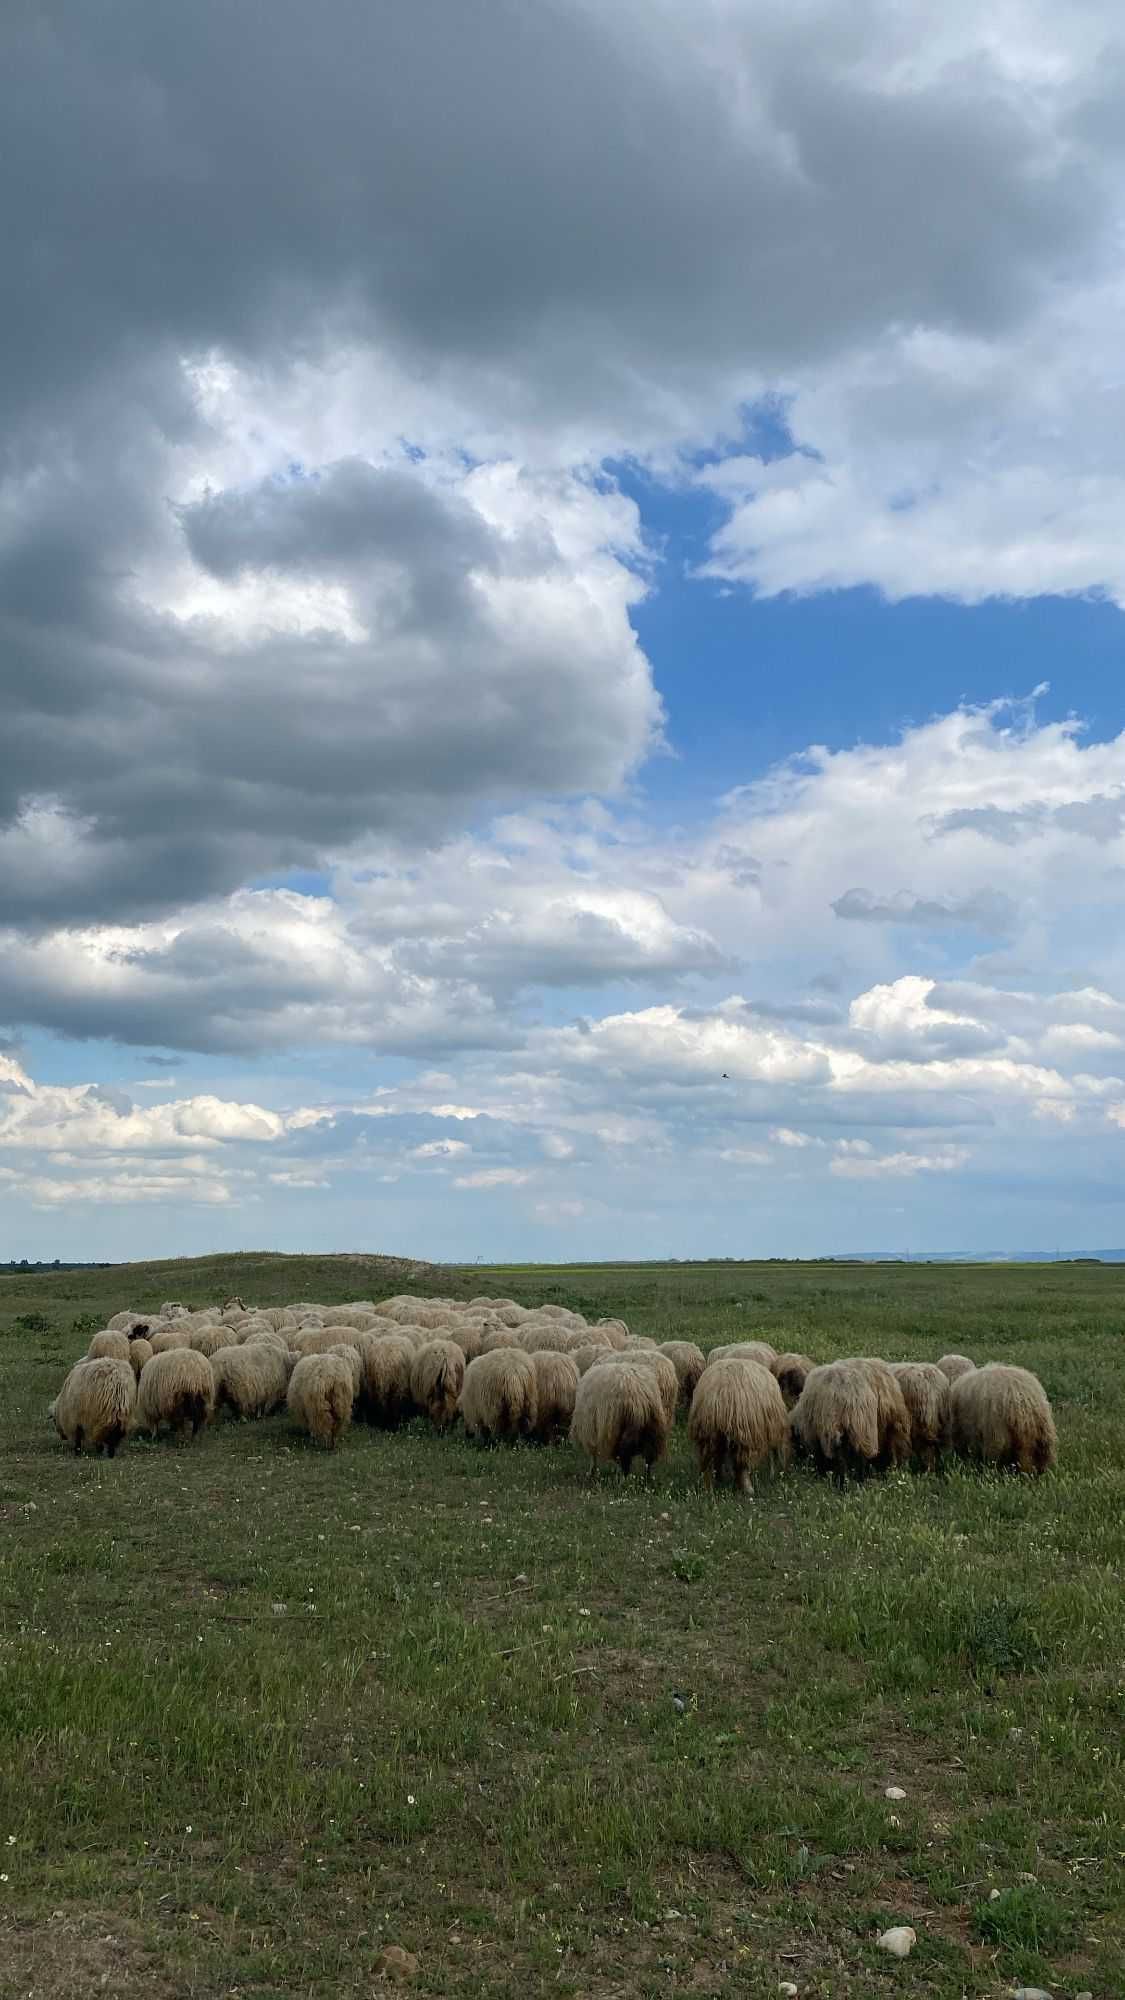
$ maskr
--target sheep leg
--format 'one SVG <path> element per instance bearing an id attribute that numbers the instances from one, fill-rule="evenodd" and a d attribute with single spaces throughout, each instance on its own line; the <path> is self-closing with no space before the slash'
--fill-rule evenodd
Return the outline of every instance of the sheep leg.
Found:
<path id="1" fill-rule="evenodd" d="M 82 1447 L 83 1437 L 83 1428 L 79 1425 L 75 1431 L 73 1451 L 75 1455 L 80 1455 Z"/>

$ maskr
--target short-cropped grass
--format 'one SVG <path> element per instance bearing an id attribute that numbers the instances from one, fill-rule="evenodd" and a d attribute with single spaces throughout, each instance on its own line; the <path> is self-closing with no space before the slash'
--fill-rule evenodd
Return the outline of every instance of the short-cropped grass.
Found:
<path id="1" fill-rule="evenodd" d="M 951 1468 L 837 1491 L 802 1471 L 759 1483 L 752 1502 L 699 1490 L 682 1430 L 652 1485 L 587 1480 L 569 1448 L 483 1451 L 415 1424 L 390 1437 L 356 1426 L 332 1455 L 293 1435 L 285 1420 L 214 1426 L 193 1449 L 134 1441 L 111 1463 L 67 1455 L 46 1423 L 46 1403 L 94 1328 L 120 1305 L 386 1295 L 404 1282 L 345 1260 L 255 1257 L 0 1281 L 0 1995 L 340 1996 L 382 1991 L 385 1946 L 415 1954 L 420 1995 L 773 1996 L 784 1979 L 808 1996 L 998 1997 L 1016 1984 L 1125 1996 L 1125 1271 L 1081 1266 L 999 1269 L 779 1265 L 441 1272 L 416 1289 L 566 1300 L 588 1313 L 621 1312 L 638 1331 L 717 1342 L 745 1331 L 812 1352 L 1013 1359 L 1038 1371 L 1056 1405 L 1059 1473 L 1035 1484 Z M 905 1966 L 877 1951 L 878 1932 L 909 1922 L 919 1941 Z"/>

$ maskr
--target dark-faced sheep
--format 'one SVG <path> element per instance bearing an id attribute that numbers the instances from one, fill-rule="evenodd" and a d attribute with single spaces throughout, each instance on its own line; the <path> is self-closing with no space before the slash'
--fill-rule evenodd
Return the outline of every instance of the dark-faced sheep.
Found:
<path id="1" fill-rule="evenodd" d="M 136 1385 L 128 1360 L 107 1356 L 78 1362 L 68 1374 L 49 1412 L 59 1436 L 72 1446 L 76 1455 L 85 1447 L 95 1452 L 103 1450 L 112 1459 L 121 1441 L 128 1436 L 133 1424 L 136 1402 Z"/>
<path id="2" fill-rule="evenodd" d="M 410 1381 L 412 1399 L 418 1408 L 437 1429 L 446 1429 L 456 1416 L 465 1376 L 465 1358 L 462 1350 L 452 1339 L 433 1339 L 417 1350 L 413 1362 Z"/>
<path id="3" fill-rule="evenodd" d="M 545 1443 L 555 1442 L 569 1433 L 580 1377 L 576 1362 L 571 1354 L 542 1348 L 531 1355 L 537 1386 L 537 1414 L 534 1429 L 534 1437 Z"/>
<path id="4" fill-rule="evenodd" d="M 189 1432 L 193 1438 L 214 1414 L 215 1388 L 213 1369 L 208 1358 L 188 1348 L 174 1348 L 153 1354 L 143 1370 L 138 1387 L 137 1418 L 139 1427 L 155 1433 L 163 1427 L 182 1435 Z"/>
<path id="5" fill-rule="evenodd" d="M 865 1360 L 847 1359 L 816 1367 L 810 1373 L 789 1421 L 795 1449 L 811 1458 L 820 1472 L 831 1472 L 841 1481 L 850 1474 L 862 1478 L 868 1473 L 905 1463 L 910 1454 L 910 1420 L 903 1396 L 886 1364 Z"/>
<path id="6" fill-rule="evenodd" d="M 625 1476 L 639 1456 L 648 1475 L 666 1452 L 671 1424 L 656 1371 L 638 1359 L 615 1366 L 605 1361 L 594 1366 L 580 1379 L 570 1431 L 571 1441 L 589 1457 L 591 1477 L 599 1467 L 616 1463 Z"/>
<path id="7" fill-rule="evenodd" d="M 1040 1381 L 1030 1370 L 991 1362 L 960 1377 L 952 1387 L 953 1440 L 958 1453 L 968 1459 L 1038 1475 L 1052 1468 L 1057 1463 L 1057 1435 L 1050 1404 Z"/>
<path id="8" fill-rule="evenodd" d="M 792 1410 L 799 1399 L 808 1376 L 816 1364 L 807 1356 L 798 1352 L 791 1351 L 776 1355 L 770 1366 L 781 1391 L 787 1409 Z"/>
<path id="9" fill-rule="evenodd" d="M 947 1354 L 940 1358 L 936 1365 L 952 1384 L 967 1374 L 974 1371 L 976 1364 L 966 1356 L 955 1354 Z"/>
<path id="10" fill-rule="evenodd" d="M 334 1449 L 342 1432 L 350 1422 L 355 1398 L 355 1369 L 343 1352 L 322 1352 L 303 1356 L 298 1360 L 288 1384 L 287 1403 L 289 1413 L 295 1424 L 328 1449 Z M 359 1357 L 355 1350 L 350 1350 L 358 1367 Z"/>
<path id="11" fill-rule="evenodd" d="M 950 1383 L 943 1371 L 933 1364 L 913 1362 L 891 1364 L 891 1369 L 905 1401 L 910 1419 L 912 1457 L 928 1471 L 936 1470 L 943 1454 L 949 1450 L 952 1442 Z"/>
<path id="12" fill-rule="evenodd" d="M 707 1486 L 714 1486 L 728 1466 L 734 1486 L 741 1492 L 749 1493 L 751 1474 L 766 1462 L 785 1463 L 791 1450 L 788 1413 L 776 1378 L 759 1363 L 734 1357 L 704 1369 L 693 1394 L 688 1421 L 688 1436 L 696 1452 L 700 1472 Z"/>
<path id="13" fill-rule="evenodd" d="M 538 1411 L 537 1378 L 532 1358 L 517 1348 L 499 1348 L 481 1354 L 467 1367 L 461 1398 L 461 1412 L 467 1433 L 486 1441 L 510 1441 L 529 1436 L 534 1432 Z"/>

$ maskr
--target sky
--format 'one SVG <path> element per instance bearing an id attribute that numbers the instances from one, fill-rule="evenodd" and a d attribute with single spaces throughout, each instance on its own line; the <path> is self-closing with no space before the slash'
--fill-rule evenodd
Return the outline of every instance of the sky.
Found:
<path id="1" fill-rule="evenodd" d="M 243 1248 L 380 1250 L 450 1260 L 1082 1249 L 1125 1245 L 1125 29 L 1109 2 L 921 0 L 495 0 L 274 0 L 266 11 L 215 0 L 13 0 L 0 25 L 5 310 L 0 319 L 0 1256 L 121 1259 Z"/>

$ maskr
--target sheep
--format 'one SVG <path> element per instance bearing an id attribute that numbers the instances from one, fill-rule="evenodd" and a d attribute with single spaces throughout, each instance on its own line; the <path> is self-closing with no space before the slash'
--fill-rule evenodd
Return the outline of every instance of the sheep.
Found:
<path id="1" fill-rule="evenodd" d="M 928 1471 L 935 1471 L 942 1454 L 950 1449 L 952 1439 L 951 1420 L 951 1386 L 943 1371 L 932 1363 L 891 1363 L 891 1370 L 902 1393 L 910 1419 L 912 1456 Z"/>
<path id="2" fill-rule="evenodd" d="M 355 1345 L 358 1352 L 359 1335 L 351 1328 L 335 1324 L 324 1328 L 295 1331 L 288 1335 L 279 1335 L 293 1352 L 303 1356 L 319 1354 L 333 1350 L 341 1345 Z"/>
<path id="3" fill-rule="evenodd" d="M 163 1319 L 173 1319 L 189 1315 L 189 1308 L 180 1301 L 164 1301 L 159 1308 L 159 1317 Z"/>
<path id="4" fill-rule="evenodd" d="M 103 1358 L 120 1360 L 128 1362 L 130 1358 L 130 1340 L 124 1331 L 107 1328 L 94 1334 L 90 1342 L 85 1359 L 89 1360 Z"/>
<path id="5" fill-rule="evenodd" d="M 234 1330 L 221 1323 L 211 1323 L 193 1328 L 189 1341 L 191 1350 L 211 1359 L 222 1350 L 239 1345 L 238 1335 Z"/>
<path id="6" fill-rule="evenodd" d="M 603 1318 L 595 1322 L 593 1331 L 606 1337 L 615 1348 L 622 1348 L 630 1338 L 630 1328 L 624 1320 L 619 1318 Z"/>
<path id="7" fill-rule="evenodd" d="M 696 1453 L 700 1474 L 709 1488 L 722 1478 L 724 1467 L 729 1463 L 732 1481 L 740 1493 L 750 1492 L 750 1474 L 769 1459 L 783 1465 L 788 1459 L 791 1447 L 788 1415 L 778 1382 L 768 1369 L 756 1362 L 735 1357 L 703 1370 L 692 1397 L 687 1433 Z"/>
<path id="8" fill-rule="evenodd" d="M 350 1421 L 355 1395 L 353 1371 L 343 1354 L 325 1352 L 303 1355 L 299 1360 L 289 1381 L 287 1399 L 288 1412 L 296 1424 L 329 1449 L 335 1449 L 339 1437 Z"/>
<path id="9" fill-rule="evenodd" d="M 481 1351 L 481 1344 L 486 1328 L 463 1317 L 458 1323 L 455 1333 L 456 1342 L 463 1354 L 466 1364 L 477 1357 Z"/>
<path id="10" fill-rule="evenodd" d="M 673 1340 L 661 1343 L 659 1350 L 672 1364 L 676 1372 L 679 1388 L 679 1401 L 685 1407 L 690 1406 L 695 1387 L 705 1369 L 705 1357 L 698 1345 L 689 1341 Z"/>
<path id="11" fill-rule="evenodd" d="M 799 1398 L 808 1375 L 816 1365 L 807 1355 L 792 1351 L 776 1355 L 770 1365 L 771 1371 L 778 1382 L 787 1409 L 792 1410 Z"/>
<path id="12" fill-rule="evenodd" d="M 143 1316 L 138 1314 L 131 1310 L 123 1310 L 113 1315 L 106 1323 L 106 1330 L 117 1332 L 127 1332 L 133 1323 Z"/>
<path id="13" fill-rule="evenodd" d="M 936 1365 L 952 1384 L 975 1369 L 976 1364 L 966 1356 L 955 1354 L 946 1354 L 939 1359 Z"/>
<path id="14" fill-rule="evenodd" d="M 496 1351 L 523 1349 L 523 1343 L 519 1334 L 512 1327 L 501 1327 L 483 1336 L 481 1342 L 481 1355 L 485 1356 Z"/>
<path id="15" fill-rule="evenodd" d="M 217 1407 L 227 1406 L 240 1419 L 261 1417 L 279 1408 L 285 1400 L 289 1370 L 285 1354 L 268 1343 L 263 1342 L 253 1345 L 229 1347 L 220 1351 L 215 1357 L 213 1365 Z"/>
<path id="16" fill-rule="evenodd" d="M 435 1339 L 418 1349 L 414 1356 L 410 1379 L 411 1395 L 414 1402 L 437 1429 L 444 1429 L 454 1421 L 465 1377 L 465 1359 L 462 1349 L 450 1339 Z"/>
<path id="17" fill-rule="evenodd" d="M 606 1353 L 612 1351 L 600 1343 L 588 1342 L 570 1351 L 569 1357 L 575 1362 L 580 1376 L 584 1375 L 592 1365 L 605 1357 Z"/>
<path id="18" fill-rule="evenodd" d="M 263 1319 L 277 1331 L 281 1332 L 294 1330 L 296 1323 L 296 1318 L 292 1311 L 283 1307 L 269 1307 L 261 1309 L 259 1317 Z"/>
<path id="19" fill-rule="evenodd" d="M 578 1368 L 572 1355 L 543 1348 L 531 1356 L 537 1387 L 537 1414 L 534 1429 L 536 1438 L 545 1443 L 555 1442 L 568 1433 L 574 1410 L 576 1395 L 580 1378 Z"/>
<path id="20" fill-rule="evenodd" d="M 340 1344 L 336 1348 L 326 1351 L 341 1358 L 347 1365 L 352 1383 L 353 1405 L 361 1390 L 364 1380 L 364 1367 L 363 1356 L 357 1347 L 349 1344 Z"/>
<path id="21" fill-rule="evenodd" d="M 610 1350 L 600 1357 L 595 1367 L 619 1367 L 635 1365 L 649 1369 L 655 1374 L 670 1428 L 674 1423 L 680 1396 L 679 1380 L 673 1363 L 655 1348 L 619 1352 Z"/>
<path id="22" fill-rule="evenodd" d="M 905 1462 L 910 1450 L 910 1419 L 902 1394 L 885 1363 L 848 1359 L 812 1368 L 789 1420 L 795 1449 L 812 1457 L 819 1472 L 832 1471 L 840 1483 L 850 1472 L 862 1478 L 870 1471 Z"/>
<path id="23" fill-rule="evenodd" d="M 538 1388 L 536 1372 L 532 1359 L 517 1348 L 503 1348 L 480 1354 L 466 1370 L 459 1406 L 467 1433 L 487 1441 L 501 1440 L 512 1441 L 533 1432 L 538 1418 Z"/>
<path id="24" fill-rule="evenodd" d="M 240 1343 L 244 1350 L 251 1350 L 261 1346 L 269 1347 L 284 1354 L 290 1351 L 286 1335 L 267 1328 L 261 1328 L 253 1331 L 247 1335 L 244 1341 Z"/>
<path id="25" fill-rule="evenodd" d="M 413 1415 L 411 1375 L 416 1352 L 413 1342 L 397 1334 L 374 1338 L 366 1343 L 363 1350 L 364 1376 L 362 1409 L 368 1420 L 384 1428 L 391 1428 Z"/>
<path id="26" fill-rule="evenodd" d="M 151 1336 L 150 1343 L 155 1354 L 168 1351 L 189 1349 L 190 1343 L 190 1331 L 182 1325 L 172 1325 Z"/>
<path id="27" fill-rule="evenodd" d="M 177 1348 L 155 1352 L 143 1369 L 139 1384 L 137 1410 L 139 1427 L 157 1433 L 163 1424 L 182 1435 L 190 1428 L 192 1438 L 214 1416 L 215 1382 L 210 1359 L 188 1348 Z"/>
<path id="28" fill-rule="evenodd" d="M 706 1355 L 706 1366 L 729 1358 L 734 1357 L 755 1361 L 770 1370 L 776 1357 L 776 1351 L 768 1342 L 749 1340 L 715 1346 Z"/>
<path id="29" fill-rule="evenodd" d="M 588 1455 L 591 1478 L 599 1466 L 615 1462 L 626 1477 L 636 1456 L 643 1459 L 647 1477 L 666 1451 L 671 1424 L 655 1369 L 631 1358 L 622 1365 L 596 1364 L 580 1379 L 570 1431 L 570 1440 Z"/>
<path id="30" fill-rule="evenodd" d="M 135 1378 L 138 1379 L 146 1362 L 152 1357 L 153 1349 L 150 1342 L 143 1338 L 136 1337 L 130 1340 L 128 1358 Z"/>
<path id="31" fill-rule="evenodd" d="M 78 1362 L 68 1373 L 49 1411 L 59 1437 L 71 1444 L 76 1455 L 86 1446 L 94 1452 L 102 1450 L 112 1459 L 121 1441 L 127 1437 L 133 1425 L 136 1403 L 136 1388 L 133 1373 L 127 1361 L 117 1357 L 105 1356 Z"/>
<path id="32" fill-rule="evenodd" d="M 994 1464 L 1029 1474 L 1040 1474 L 1054 1467 L 1057 1461 L 1057 1435 L 1050 1404 L 1040 1381 L 1032 1372 L 1015 1366 L 991 1362 L 960 1377 L 951 1390 L 953 1440 L 958 1453 L 965 1458 Z"/>

